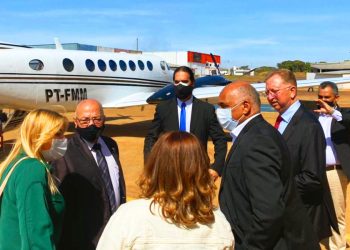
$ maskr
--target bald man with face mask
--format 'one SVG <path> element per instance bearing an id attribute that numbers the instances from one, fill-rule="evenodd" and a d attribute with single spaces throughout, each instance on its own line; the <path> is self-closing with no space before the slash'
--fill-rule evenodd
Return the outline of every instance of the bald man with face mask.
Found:
<path id="1" fill-rule="evenodd" d="M 114 140 L 108 137 L 102 135 L 104 129 L 105 119 L 104 113 L 101 104 L 97 101 L 90 98 L 79 103 L 76 109 L 74 120 L 76 131 L 73 137 L 69 139 L 68 145 L 66 153 L 62 159 L 53 162 L 54 173 L 57 177 L 60 183 L 59 188 L 65 198 L 66 206 L 66 210 L 61 240 L 58 249 L 67 250 L 89 250 L 95 249 L 102 232 L 111 215 L 115 212 L 119 205 L 126 202 L 126 195 L 124 178 L 119 158 L 118 146 Z"/>

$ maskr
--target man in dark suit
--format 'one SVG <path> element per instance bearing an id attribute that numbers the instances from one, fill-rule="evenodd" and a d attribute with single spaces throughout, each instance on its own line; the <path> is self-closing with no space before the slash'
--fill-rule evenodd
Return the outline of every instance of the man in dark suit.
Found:
<path id="1" fill-rule="evenodd" d="M 293 172 L 299 193 L 304 204 L 319 240 L 323 239 L 331 235 L 331 227 L 337 230 L 337 223 L 334 209 L 326 176 L 325 167 L 325 151 L 326 145 L 322 128 L 315 115 L 305 109 L 297 98 L 297 84 L 295 76 L 291 71 L 282 69 L 270 73 L 266 79 L 266 96 L 270 104 L 279 114 L 275 126 L 282 135 L 288 146 L 291 157 Z"/>
<path id="2" fill-rule="evenodd" d="M 227 120 L 238 121 L 238 125 L 230 132 L 233 137 L 233 145 L 229 151 L 223 173 L 219 195 L 220 207 L 231 225 L 232 230 L 235 236 L 235 250 L 274 249 L 289 249 L 308 250 L 319 249 L 318 239 L 312 228 L 311 223 L 308 219 L 306 211 L 297 192 L 293 178 L 293 171 L 290 164 L 290 156 L 286 145 L 281 135 L 269 124 L 265 121 L 260 113 L 260 102 L 259 95 L 252 86 L 244 82 L 235 82 L 225 87 L 220 94 L 218 112 L 227 116 Z"/>
<path id="3" fill-rule="evenodd" d="M 340 235 L 332 230 L 332 236 L 325 240 L 324 244 L 331 250 L 346 249 L 346 222 L 345 218 L 346 210 L 346 190 L 350 173 L 350 109 L 339 108 L 338 104 L 339 94 L 337 85 L 329 80 L 320 84 L 318 92 L 318 101 L 319 108 L 315 112 L 319 114 L 319 122 L 320 122 L 324 132 L 327 146 L 326 149 L 326 172 L 338 222 L 338 224 Z"/>
<path id="4" fill-rule="evenodd" d="M 224 133 L 217 120 L 215 113 L 214 107 L 210 104 L 201 101 L 195 98 L 192 93 L 195 82 L 193 71 L 189 68 L 185 66 L 181 66 L 174 71 L 173 79 L 176 98 L 166 101 L 157 105 L 155 115 L 148 133 L 145 139 L 144 148 L 144 158 L 146 159 L 154 144 L 157 140 L 161 133 L 176 130 L 180 130 L 190 132 L 196 136 L 201 142 L 205 149 L 207 148 L 208 137 L 210 136 L 214 144 L 215 153 L 214 156 L 215 160 L 210 170 L 210 173 L 215 180 L 221 173 L 222 168 L 224 164 L 227 148 L 227 144 Z"/>
<path id="5" fill-rule="evenodd" d="M 96 248 L 100 236 L 111 215 L 117 208 L 121 204 L 126 202 L 125 184 L 122 170 L 119 158 L 118 146 L 113 139 L 101 135 L 104 127 L 105 118 L 101 104 L 97 100 L 88 99 L 79 103 L 76 109 L 74 122 L 77 131 L 72 138 L 70 138 L 65 156 L 59 160 L 52 163 L 55 176 L 59 179 L 59 188 L 65 200 L 66 208 L 61 238 L 58 248 L 62 250 L 91 250 Z"/>

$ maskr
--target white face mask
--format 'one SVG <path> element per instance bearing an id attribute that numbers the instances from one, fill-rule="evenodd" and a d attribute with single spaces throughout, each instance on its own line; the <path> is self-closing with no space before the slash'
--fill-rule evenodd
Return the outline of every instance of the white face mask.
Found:
<path id="1" fill-rule="evenodd" d="M 51 147 L 49 150 L 42 150 L 41 153 L 46 161 L 51 161 L 59 159 L 63 157 L 67 149 L 67 138 L 64 138 L 60 139 L 53 139 Z"/>
<path id="2" fill-rule="evenodd" d="M 219 122 L 221 126 L 225 129 L 229 131 L 231 131 L 238 126 L 238 121 L 232 119 L 231 112 L 231 108 L 217 108 L 216 110 L 216 114 Z"/>
<path id="3" fill-rule="evenodd" d="M 219 122 L 222 127 L 227 130 L 230 131 L 234 130 L 238 125 L 241 118 L 237 120 L 233 119 L 232 116 L 232 110 L 234 110 L 237 106 L 243 102 L 240 102 L 231 108 L 220 108 L 220 107 L 216 109 L 216 114 Z"/>

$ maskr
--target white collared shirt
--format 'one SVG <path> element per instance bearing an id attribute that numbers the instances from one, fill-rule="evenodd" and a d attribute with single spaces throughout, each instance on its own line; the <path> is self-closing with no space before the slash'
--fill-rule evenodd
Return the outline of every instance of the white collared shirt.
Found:
<path id="1" fill-rule="evenodd" d="M 340 164 L 334 145 L 331 138 L 331 128 L 332 120 L 334 119 L 338 121 L 342 121 L 342 115 L 340 111 L 336 110 L 335 110 L 332 115 L 322 114 L 319 115 L 319 121 L 323 129 L 325 136 L 326 144 L 326 165 L 331 165 Z"/>
<path id="2" fill-rule="evenodd" d="M 186 105 L 185 109 L 186 111 L 186 131 L 189 132 L 190 132 L 191 116 L 192 110 L 193 96 L 191 96 L 191 98 L 189 100 L 185 101 Z M 180 122 L 181 110 L 181 106 L 183 102 L 179 99 L 177 97 L 177 106 L 178 114 L 179 128 L 180 126 Z"/>
<path id="3" fill-rule="evenodd" d="M 119 168 L 117 163 L 115 159 L 102 138 L 100 136 L 97 141 L 97 142 L 101 144 L 101 151 L 105 158 L 106 159 L 110 175 L 111 180 L 113 187 L 114 192 L 116 197 L 117 207 L 121 204 L 120 192 L 119 183 Z M 85 140 L 84 140 L 86 143 L 94 158 L 96 162 L 96 164 L 98 164 L 97 160 L 96 153 L 92 148 L 95 143 L 91 143 Z"/>
<path id="4" fill-rule="evenodd" d="M 261 114 L 259 113 L 257 114 L 256 114 L 246 120 L 240 124 L 230 132 L 230 134 L 232 137 L 232 143 L 234 143 L 234 142 L 240 133 L 249 121 L 256 117 L 257 116 Z"/>

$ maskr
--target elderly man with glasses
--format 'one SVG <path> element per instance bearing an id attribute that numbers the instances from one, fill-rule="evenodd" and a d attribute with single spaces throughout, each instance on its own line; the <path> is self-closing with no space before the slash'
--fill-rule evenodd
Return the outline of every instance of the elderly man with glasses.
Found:
<path id="1" fill-rule="evenodd" d="M 111 215 L 115 212 L 119 205 L 126 202 L 125 184 L 122 170 L 119 158 L 118 146 L 114 140 L 108 137 L 101 135 L 104 129 L 105 117 L 101 104 L 97 101 L 92 99 L 87 99 L 79 103 L 76 109 L 74 121 L 76 133 L 69 141 L 65 157 L 52 163 L 55 176 L 58 178 L 60 191 L 62 192 L 66 203 L 66 209 L 61 240 L 58 248 L 63 250 L 76 249 L 80 249 L 84 250 L 95 249 L 100 236 Z"/>
<path id="2" fill-rule="evenodd" d="M 294 74 L 288 70 L 282 69 L 270 73 L 265 80 L 266 86 L 266 96 L 269 103 L 279 114 L 274 127 L 279 131 L 286 142 L 291 156 L 291 160 L 297 188 L 307 211 L 315 232 L 320 240 L 328 237 L 332 234 L 331 227 L 338 231 L 337 222 L 328 184 L 325 169 L 326 161 L 325 152 L 326 144 L 322 128 L 315 115 L 306 109 L 300 102 L 297 97 L 297 83 Z"/>

